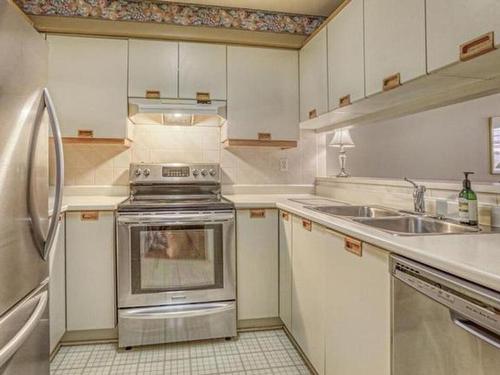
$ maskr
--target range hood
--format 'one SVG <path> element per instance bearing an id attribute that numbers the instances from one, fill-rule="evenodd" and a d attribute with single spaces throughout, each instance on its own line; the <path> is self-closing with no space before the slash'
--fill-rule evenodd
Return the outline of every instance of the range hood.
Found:
<path id="1" fill-rule="evenodd" d="M 204 126 L 220 126 L 225 122 L 226 112 L 226 102 L 214 100 L 203 102 L 197 100 L 181 99 L 157 99 L 129 98 L 129 103 L 128 108 L 130 120 L 135 124 L 140 125 L 151 125 L 155 124 L 164 125 L 174 125 L 189 126 L 193 125 Z"/>

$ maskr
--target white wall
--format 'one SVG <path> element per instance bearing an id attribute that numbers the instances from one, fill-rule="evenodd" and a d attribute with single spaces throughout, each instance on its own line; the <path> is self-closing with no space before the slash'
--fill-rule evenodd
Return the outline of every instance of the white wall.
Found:
<path id="1" fill-rule="evenodd" d="M 461 180 L 463 171 L 474 171 L 473 181 L 500 181 L 500 177 L 489 174 L 489 117 L 500 116 L 500 94 L 400 118 L 361 126 L 350 131 L 357 148 L 347 150 L 348 155 L 347 166 L 352 175 L 362 177 L 401 178 L 405 176 L 421 179 Z M 338 149 L 327 147 L 326 154 L 326 175 L 335 175 L 338 171 Z M 330 141 L 332 134 L 327 134 L 326 141 Z"/>

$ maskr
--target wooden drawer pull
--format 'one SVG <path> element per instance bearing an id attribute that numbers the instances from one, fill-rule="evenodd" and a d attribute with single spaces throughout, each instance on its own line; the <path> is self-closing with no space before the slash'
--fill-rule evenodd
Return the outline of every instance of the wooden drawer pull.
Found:
<path id="1" fill-rule="evenodd" d="M 490 32 L 461 45 L 460 46 L 460 61 L 466 61 L 474 58 L 489 52 L 495 49 L 494 32 Z"/>
<path id="2" fill-rule="evenodd" d="M 345 237 L 344 239 L 345 245 L 345 250 L 354 254 L 361 257 L 362 255 L 362 242 L 359 240 L 354 239 L 349 237 Z"/>
<path id="3" fill-rule="evenodd" d="M 99 219 L 99 212 L 97 211 L 84 211 L 86 212 L 81 212 L 80 217 L 81 221 L 88 221 L 92 220 L 94 221 Z"/>
<path id="4" fill-rule="evenodd" d="M 350 95 L 348 95 L 341 97 L 339 100 L 339 107 L 344 107 L 350 105 L 351 105 L 351 99 Z"/>
<path id="5" fill-rule="evenodd" d="M 399 72 L 395 74 L 385 78 L 383 81 L 383 91 L 388 91 L 396 88 L 400 86 L 401 84 L 401 77 Z"/>
<path id="6" fill-rule="evenodd" d="M 312 119 L 318 117 L 317 110 L 315 109 L 313 109 L 309 111 L 308 116 L 309 114 L 309 119 Z"/>
<path id="7" fill-rule="evenodd" d="M 272 138 L 271 133 L 258 133 L 258 140 L 263 141 L 270 141 Z"/>
<path id="8" fill-rule="evenodd" d="M 266 214 L 265 209 L 252 209 L 254 210 L 250 210 L 250 218 L 265 218 Z"/>
<path id="9" fill-rule="evenodd" d="M 289 221 L 290 217 L 288 216 L 290 216 L 288 212 L 286 212 L 282 211 L 281 214 L 282 218 L 286 221 Z"/>
<path id="10" fill-rule="evenodd" d="M 160 92 L 159 90 L 146 90 L 146 92 L 145 97 L 149 99 L 159 99 L 161 97 Z"/>
<path id="11" fill-rule="evenodd" d="M 93 130 L 85 130 L 79 129 L 78 132 L 78 137 L 85 138 L 93 138 L 94 136 Z"/>
<path id="12" fill-rule="evenodd" d="M 311 221 L 306 219 L 302 219 L 302 226 L 305 230 L 310 231 L 312 230 L 312 223 Z"/>
<path id="13" fill-rule="evenodd" d="M 206 92 L 197 92 L 196 95 L 196 99 L 198 104 L 211 104 L 211 102 L 210 93 Z"/>

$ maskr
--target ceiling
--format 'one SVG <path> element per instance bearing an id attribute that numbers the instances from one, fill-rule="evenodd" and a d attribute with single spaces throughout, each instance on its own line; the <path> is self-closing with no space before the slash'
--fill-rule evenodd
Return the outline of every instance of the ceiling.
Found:
<path id="1" fill-rule="evenodd" d="M 204 5 L 210 5 L 227 7 L 256 9 L 280 12 L 313 15 L 329 16 L 343 1 L 344 0 L 181 0 L 180 2 L 184 3 Z"/>

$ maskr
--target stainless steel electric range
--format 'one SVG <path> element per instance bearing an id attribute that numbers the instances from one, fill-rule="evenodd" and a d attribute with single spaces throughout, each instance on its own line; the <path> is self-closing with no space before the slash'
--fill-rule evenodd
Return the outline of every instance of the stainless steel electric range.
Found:
<path id="1" fill-rule="evenodd" d="M 221 197 L 220 170 L 218 164 L 131 164 L 130 169 L 130 198 L 118 207 L 117 226 L 118 321 L 119 346 L 123 347 L 236 336 L 235 220 L 234 205 Z"/>

